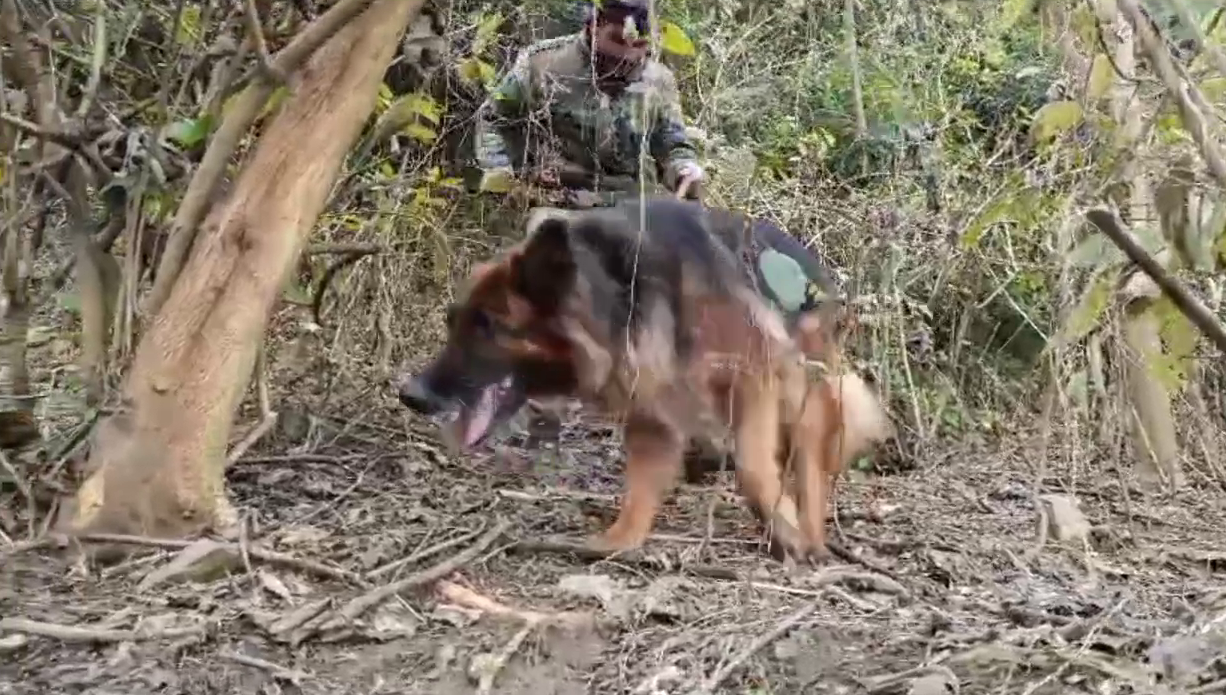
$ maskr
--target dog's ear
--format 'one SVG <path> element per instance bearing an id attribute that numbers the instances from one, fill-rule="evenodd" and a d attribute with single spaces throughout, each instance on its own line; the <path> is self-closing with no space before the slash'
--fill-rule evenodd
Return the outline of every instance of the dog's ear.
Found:
<path id="1" fill-rule="evenodd" d="M 515 289 L 540 311 L 554 311 L 575 282 L 576 266 L 569 230 L 569 222 L 563 215 L 539 220 L 520 254 L 515 261 Z"/>

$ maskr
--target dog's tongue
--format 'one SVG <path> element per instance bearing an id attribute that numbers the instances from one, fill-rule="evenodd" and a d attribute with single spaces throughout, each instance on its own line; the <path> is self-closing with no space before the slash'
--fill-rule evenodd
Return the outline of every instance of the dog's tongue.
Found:
<path id="1" fill-rule="evenodd" d="M 470 447 L 476 444 L 487 432 L 492 422 L 497 406 L 498 385 L 491 385 L 482 390 L 480 397 L 469 413 L 463 428 L 463 441 L 465 447 Z"/>

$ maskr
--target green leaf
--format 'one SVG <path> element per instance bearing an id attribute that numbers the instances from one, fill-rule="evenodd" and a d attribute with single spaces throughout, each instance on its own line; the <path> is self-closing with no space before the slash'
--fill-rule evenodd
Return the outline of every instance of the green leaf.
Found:
<path id="1" fill-rule="evenodd" d="M 1114 82 L 1115 74 L 1110 58 L 1104 54 L 1097 54 L 1093 61 L 1087 83 L 1087 93 L 1092 100 L 1104 97 Z"/>
<path id="2" fill-rule="evenodd" d="M 1202 93 L 1210 103 L 1218 103 L 1226 92 L 1226 76 L 1215 76 L 1206 79 L 1200 83 L 1199 87 Z"/>
<path id="3" fill-rule="evenodd" d="M 200 7 L 196 5 L 185 5 L 180 16 L 179 24 L 175 38 L 178 44 L 185 47 L 194 47 L 199 43 L 201 35 L 200 20 Z"/>
<path id="4" fill-rule="evenodd" d="M 694 44 L 684 31 L 674 23 L 669 21 L 664 21 L 661 26 L 661 48 L 670 53 L 683 56 L 693 56 L 696 52 Z"/>
<path id="5" fill-rule="evenodd" d="M 61 309 L 73 314 L 80 314 L 81 310 L 81 300 L 78 294 L 71 292 L 62 292 L 57 297 L 57 302 Z"/>
<path id="6" fill-rule="evenodd" d="M 962 249 L 972 249 L 978 246 L 986 230 L 1009 215 L 1014 201 L 1010 193 L 1005 193 L 1000 195 L 975 218 L 969 223 L 961 235 L 959 242 Z"/>
<path id="7" fill-rule="evenodd" d="M 1153 309 L 1160 322 L 1160 335 L 1166 347 L 1167 354 L 1181 363 L 1190 360 L 1195 354 L 1202 335 L 1196 327 L 1186 316 L 1166 295 L 1153 304 Z"/>
<path id="8" fill-rule="evenodd" d="M 288 90 L 284 85 L 275 89 L 270 95 L 257 117 L 257 119 L 265 117 L 282 103 L 288 94 Z M 223 116 L 228 115 L 237 103 L 240 98 L 249 90 L 254 88 L 254 86 L 248 86 L 241 91 L 232 95 L 223 103 L 222 110 Z"/>
<path id="9" fill-rule="evenodd" d="M 503 15 L 499 12 L 493 12 L 487 14 L 483 13 L 477 23 L 476 33 L 471 51 L 475 55 L 481 55 L 496 38 L 498 31 L 504 20 Z"/>
<path id="10" fill-rule="evenodd" d="M 492 90 L 496 80 L 496 70 L 492 65 L 474 56 L 468 58 L 461 62 L 458 72 L 462 80 L 470 84 L 478 84 L 487 90 Z"/>
<path id="11" fill-rule="evenodd" d="M 437 125 L 440 120 L 442 112 L 442 106 L 428 94 L 417 92 L 404 95 L 395 101 L 389 109 L 394 120 L 408 122 L 418 117 Z"/>
<path id="12" fill-rule="evenodd" d="M 1087 335 L 1097 327 L 1101 318 L 1108 306 L 1114 284 L 1114 273 L 1100 273 L 1082 297 L 1077 306 L 1071 311 L 1063 331 L 1065 340 L 1072 342 L 1079 340 Z"/>
<path id="13" fill-rule="evenodd" d="M 1031 126 L 1031 137 L 1038 143 L 1048 142 L 1061 133 L 1076 127 L 1083 121 L 1084 113 L 1078 102 L 1065 100 L 1046 104 L 1035 113 Z"/>
<path id="14" fill-rule="evenodd" d="M 437 139 L 437 133 L 432 129 L 426 126 L 416 123 L 410 123 L 401 129 L 402 133 L 422 142 L 429 143 Z"/>
<path id="15" fill-rule="evenodd" d="M 181 120 L 166 127 L 165 136 L 185 148 L 192 148 L 204 142 L 207 138 L 212 129 L 212 120 L 207 113 L 198 118 Z"/>
<path id="16" fill-rule="evenodd" d="M 375 109 L 375 113 L 380 115 L 390 108 L 395 98 L 394 92 L 388 84 L 384 82 L 379 87 Z"/>
<path id="17" fill-rule="evenodd" d="M 494 193 L 505 193 L 511 190 L 513 181 L 513 177 L 510 172 L 502 171 L 488 171 L 483 174 L 479 187 L 479 191 Z"/>

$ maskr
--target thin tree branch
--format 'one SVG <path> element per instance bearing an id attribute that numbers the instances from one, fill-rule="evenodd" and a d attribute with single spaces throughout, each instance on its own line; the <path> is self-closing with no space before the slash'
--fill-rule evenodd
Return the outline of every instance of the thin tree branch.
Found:
<path id="1" fill-rule="evenodd" d="M 1174 278 L 1149 254 L 1144 250 L 1115 214 L 1110 210 L 1100 208 L 1087 211 L 1086 217 L 1157 284 L 1183 314 L 1207 336 L 1226 355 L 1226 329 L 1211 311 Z"/>
<path id="2" fill-rule="evenodd" d="M 221 123 L 188 186 L 171 227 L 170 237 L 157 270 L 156 280 L 149 296 L 146 310 L 151 315 L 156 314 L 168 298 L 194 240 L 198 229 L 207 214 L 231 157 L 274 91 L 275 83 L 265 76 L 254 81 L 239 95 L 233 108 Z M 278 53 L 271 66 L 276 74 L 288 75 L 300 68 L 314 52 L 351 20 L 366 10 L 373 0 L 341 0 L 317 20 L 307 27 L 287 46 Z"/>
<path id="3" fill-rule="evenodd" d="M 1197 144 L 1201 154 L 1218 185 L 1226 188 L 1226 159 L 1212 135 L 1208 122 L 1196 103 L 1207 103 L 1197 88 L 1182 79 L 1165 44 L 1156 33 L 1136 0 L 1118 0 L 1118 6 L 1133 26 L 1150 63 L 1174 99 L 1179 111 L 1183 125 Z"/>

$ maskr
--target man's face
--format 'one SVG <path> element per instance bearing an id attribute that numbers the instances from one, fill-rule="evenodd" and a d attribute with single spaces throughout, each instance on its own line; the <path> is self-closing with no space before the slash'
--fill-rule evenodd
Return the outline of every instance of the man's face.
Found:
<path id="1" fill-rule="evenodd" d="M 609 3 L 598 11 L 592 30 L 593 44 L 598 57 L 602 73 L 621 73 L 641 63 L 647 55 L 649 48 L 649 24 L 646 10 L 621 7 L 614 3 Z"/>

